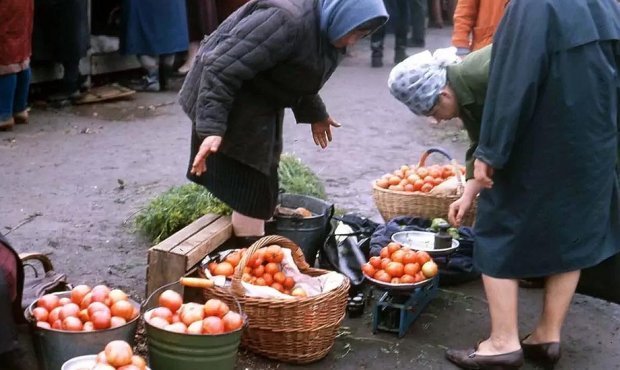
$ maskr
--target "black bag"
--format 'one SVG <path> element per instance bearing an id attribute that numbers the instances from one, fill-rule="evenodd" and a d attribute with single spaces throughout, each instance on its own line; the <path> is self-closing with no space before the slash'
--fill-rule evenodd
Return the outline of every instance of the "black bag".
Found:
<path id="1" fill-rule="evenodd" d="M 370 237 L 378 226 L 378 224 L 368 219 L 355 214 L 347 214 L 341 217 L 334 216 L 330 223 L 330 230 L 329 235 L 319 253 L 319 267 L 328 270 L 337 271 L 348 277 L 351 281 L 352 291 L 357 292 L 364 281 L 364 277 L 362 272 L 361 267 L 369 258 L 370 252 Z"/>

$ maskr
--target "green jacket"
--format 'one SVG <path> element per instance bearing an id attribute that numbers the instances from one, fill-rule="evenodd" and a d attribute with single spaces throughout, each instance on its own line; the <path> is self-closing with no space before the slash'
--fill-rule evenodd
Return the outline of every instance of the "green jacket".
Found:
<path id="1" fill-rule="evenodd" d="M 487 89 L 492 46 L 489 45 L 466 56 L 461 63 L 447 67 L 447 75 L 448 83 L 455 92 L 459 109 L 459 118 L 461 119 L 470 139 L 470 146 L 466 153 L 466 179 L 473 178 L 473 165 L 474 159 L 473 154 L 477 148 Z"/>

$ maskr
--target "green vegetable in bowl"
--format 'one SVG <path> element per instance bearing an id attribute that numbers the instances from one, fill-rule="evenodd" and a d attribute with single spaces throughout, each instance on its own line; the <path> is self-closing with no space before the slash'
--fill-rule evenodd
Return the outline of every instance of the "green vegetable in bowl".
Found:
<path id="1" fill-rule="evenodd" d="M 439 230 L 439 225 L 441 225 L 443 223 L 448 223 L 447 221 L 441 218 L 436 218 L 432 220 L 432 222 L 430 228 L 433 232 L 438 232 Z"/>

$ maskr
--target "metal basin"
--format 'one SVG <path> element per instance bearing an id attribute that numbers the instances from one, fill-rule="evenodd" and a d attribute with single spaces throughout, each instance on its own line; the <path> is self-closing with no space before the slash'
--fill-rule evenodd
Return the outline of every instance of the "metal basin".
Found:
<path id="1" fill-rule="evenodd" d="M 61 370 L 90 370 L 94 367 L 96 363 L 96 359 L 97 355 L 84 355 L 86 356 L 81 356 L 73 358 L 69 360 L 63 364 Z M 148 366 L 146 370 L 151 370 Z"/>
<path id="2" fill-rule="evenodd" d="M 25 318 L 31 323 L 31 327 L 35 349 L 41 370 L 56 370 L 61 369 L 64 363 L 70 359 L 84 355 L 96 354 L 102 351 L 108 343 L 114 340 L 124 340 L 133 347 L 135 340 L 135 335 L 140 314 L 135 318 L 124 325 L 109 329 L 86 332 L 71 332 L 37 327 L 36 322 L 32 314 L 32 309 L 37 305 L 35 300 L 25 311 Z M 54 293 L 60 297 L 70 297 L 70 292 Z M 132 304 L 139 309 L 140 305 L 135 301 L 128 299 Z"/>
<path id="3" fill-rule="evenodd" d="M 435 234 L 431 232 L 415 231 L 403 231 L 392 234 L 392 239 L 393 241 L 402 245 L 406 248 L 418 251 L 424 251 L 428 253 L 432 256 L 441 256 L 448 255 L 454 252 L 459 246 L 458 240 L 452 239 L 452 245 L 450 248 L 440 249 L 434 249 L 434 240 Z"/>

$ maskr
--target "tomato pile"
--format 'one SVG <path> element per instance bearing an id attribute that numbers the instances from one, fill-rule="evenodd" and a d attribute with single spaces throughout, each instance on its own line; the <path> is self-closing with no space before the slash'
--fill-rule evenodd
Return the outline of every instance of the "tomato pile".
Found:
<path id="1" fill-rule="evenodd" d="M 376 185 L 381 188 L 398 191 L 413 192 L 421 192 L 428 193 L 436 186 L 442 183 L 448 179 L 456 175 L 454 169 L 454 165 L 434 165 L 427 167 L 421 167 L 404 165 L 392 173 L 387 173 L 376 181 Z M 462 174 L 465 174 L 465 167 L 459 165 L 458 167 Z"/>
<path id="2" fill-rule="evenodd" d="M 367 263 L 362 266 L 364 274 L 376 280 L 387 283 L 394 284 L 406 284 L 417 283 L 433 277 L 438 274 L 438 267 L 427 252 L 423 251 L 415 251 L 402 247 L 399 243 L 391 242 L 385 247 L 381 249 L 380 256 L 371 257 Z"/>
<path id="3" fill-rule="evenodd" d="M 138 355 L 134 355 L 131 347 L 127 342 L 120 340 L 116 340 L 107 344 L 104 350 L 97 355 L 96 360 L 96 366 L 91 370 L 147 370 L 147 365 L 145 359 Z"/>
<path id="4" fill-rule="evenodd" d="M 253 285 L 270 287 L 277 290 L 282 293 L 296 297 L 306 297 L 307 293 L 303 288 L 297 287 L 294 278 L 285 274 L 282 270 L 282 262 L 284 258 L 284 252 L 280 246 L 276 244 L 261 248 L 249 258 L 247 263 L 243 270 L 242 281 Z M 242 257 L 247 253 L 246 248 L 229 254 L 225 258 L 221 263 L 214 262 L 208 263 L 208 268 L 211 274 L 215 276 L 220 275 L 231 277 L 238 268 L 240 268 L 239 263 Z"/>
<path id="5" fill-rule="evenodd" d="M 98 285 L 91 289 L 88 285 L 78 285 L 72 289 L 70 297 L 61 298 L 54 294 L 47 294 L 38 299 L 35 308 L 31 311 L 36 321 L 36 326 L 47 329 L 53 329 L 67 331 L 90 331 L 107 329 L 122 326 L 139 315 L 139 308 L 128 300 L 128 295 L 119 289 L 111 289 L 104 285 Z"/>
<path id="6" fill-rule="evenodd" d="M 204 304 L 190 302 L 184 304 L 180 294 L 172 290 L 166 290 L 159 297 L 159 307 L 154 308 L 146 312 L 144 316 L 145 320 L 151 325 L 159 328 L 165 330 L 178 333 L 200 335 L 215 335 L 234 331 L 240 329 L 243 325 L 243 317 L 238 313 L 230 310 L 227 304 L 217 299 L 210 299 Z"/>

